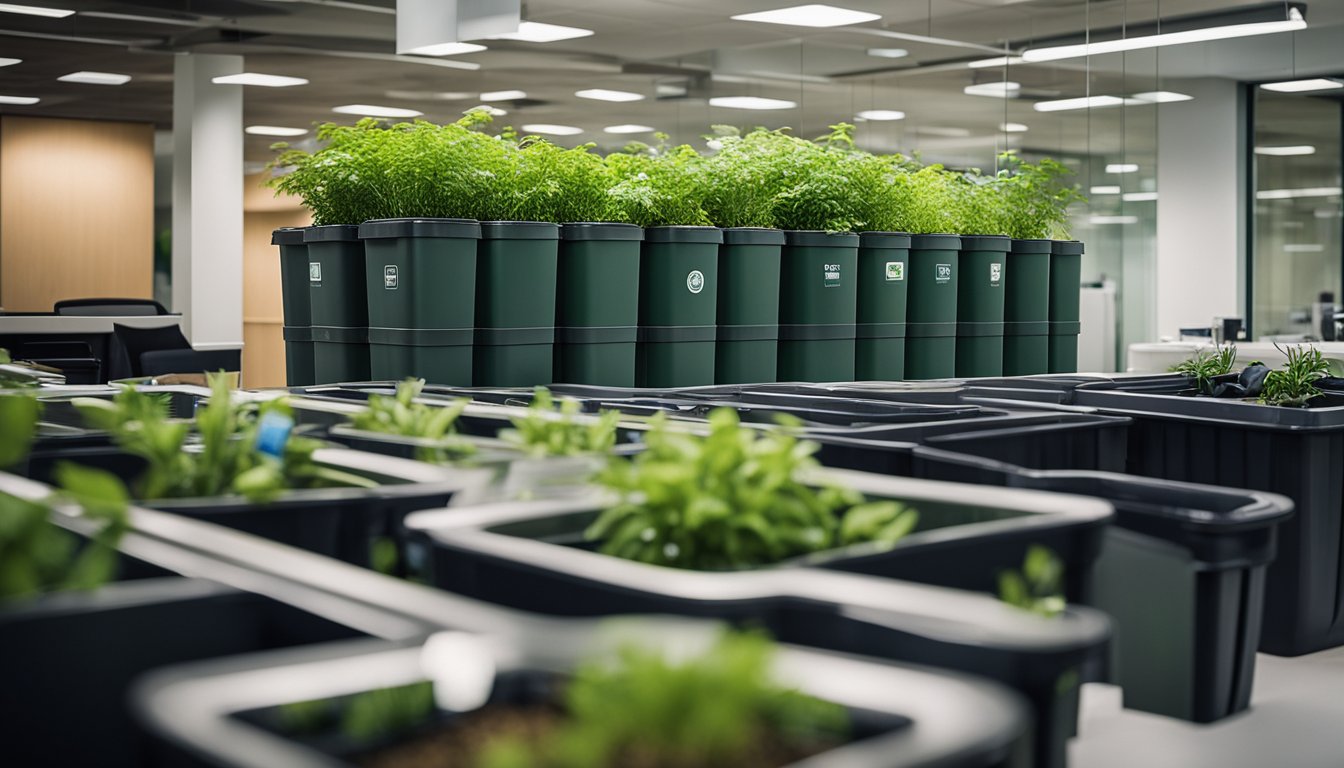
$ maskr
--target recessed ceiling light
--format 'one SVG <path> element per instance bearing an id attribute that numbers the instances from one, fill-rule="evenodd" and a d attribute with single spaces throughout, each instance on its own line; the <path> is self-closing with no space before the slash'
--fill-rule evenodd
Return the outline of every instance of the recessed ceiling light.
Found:
<path id="1" fill-rule="evenodd" d="M 1126 202 L 1141 202 L 1156 201 L 1158 198 L 1158 192 L 1134 192 L 1132 193 L 1126 193 L 1122 195 L 1122 200 Z"/>
<path id="2" fill-rule="evenodd" d="M 1117 195 L 1121 193 L 1121 188 L 1117 185 L 1099 185 L 1090 187 L 1090 193 L 1094 195 Z"/>
<path id="3" fill-rule="evenodd" d="M 874 109 L 876 110 L 864 110 L 857 113 L 856 116 L 865 120 L 882 121 L 895 121 L 904 119 L 906 113 L 896 110 Z"/>
<path id="4" fill-rule="evenodd" d="M 407 90 L 387 90 L 384 95 L 389 98 L 412 100 L 457 101 L 470 98 L 471 94 L 464 92 L 413 91 Z"/>
<path id="5" fill-rule="evenodd" d="M 968 95 L 1004 98 L 1015 97 L 1020 90 L 1020 83 L 1012 81 L 995 81 L 964 86 L 963 92 Z"/>
<path id="6" fill-rule="evenodd" d="M 78 71 L 57 78 L 58 81 L 87 84 L 106 85 L 121 85 L 131 81 L 131 76 L 122 74 L 91 71 Z"/>
<path id="7" fill-rule="evenodd" d="M 732 20 L 749 21 L 811 27 L 834 27 L 867 22 L 880 19 L 881 15 L 820 4 L 811 4 L 732 16 Z"/>
<path id="8" fill-rule="evenodd" d="M 521 127 L 522 131 L 529 134 L 534 134 L 568 136 L 583 133 L 583 129 L 575 126 L 571 126 L 554 124 L 526 124 Z"/>
<path id="9" fill-rule="evenodd" d="M 1004 132 L 1011 133 L 1016 133 L 1025 132 L 1029 130 L 1028 126 L 1024 124 L 1011 122 L 1008 122 L 1000 124 L 999 129 Z"/>
<path id="10" fill-rule="evenodd" d="M 626 91 L 602 89 L 599 88 L 576 91 L 574 95 L 581 98 L 612 102 L 625 102 L 638 101 L 645 98 L 642 94 Z"/>
<path id="11" fill-rule="evenodd" d="M 487 50 L 486 46 L 477 44 L 460 42 L 448 42 L 422 46 L 405 51 L 406 54 L 429 56 L 446 56 L 472 53 Z"/>
<path id="12" fill-rule="evenodd" d="M 527 97 L 526 91 L 518 90 L 500 90 L 502 91 L 484 92 L 479 94 L 480 100 L 485 102 L 500 101 L 513 101 L 523 99 Z"/>
<path id="13" fill-rule="evenodd" d="M 918 126 L 914 129 L 917 134 L 949 138 L 965 138 L 971 136 L 971 131 L 965 128 L 951 127 L 929 126 Z"/>
<path id="14" fill-rule="evenodd" d="M 1000 67 L 1023 63 L 1023 59 L 1019 56 L 1002 56 L 968 62 L 967 66 L 974 69 L 979 68 Z"/>
<path id="15" fill-rule="evenodd" d="M 797 106 L 795 102 L 786 100 L 749 96 L 734 96 L 730 97 L 713 97 L 709 99 L 709 105 L 717 107 L 754 110 L 771 110 L 790 109 Z"/>
<path id="16" fill-rule="evenodd" d="M 669 98 L 682 97 L 687 95 L 687 88 L 683 85 L 672 83 L 659 83 L 655 85 L 655 92 L 656 96 Z"/>
<path id="17" fill-rule="evenodd" d="M 243 85 L 269 87 L 289 87 L 309 84 L 309 80 L 302 78 L 246 72 L 232 75 L 214 77 L 211 82 L 215 84 Z"/>
<path id="18" fill-rule="evenodd" d="M 1132 163 L 1114 163 L 1105 165 L 1105 173 L 1122 174 L 1137 172 L 1139 169 L 1139 165 Z"/>
<path id="19" fill-rule="evenodd" d="M 1194 99 L 1190 95 L 1177 92 L 1165 91 L 1153 91 L 1133 94 L 1131 103 L 1137 102 L 1144 103 L 1165 103 L 1187 101 Z"/>
<path id="20" fill-rule="evenodd" d="M 1324 246 L 1321 244 L 1285 244 L 1283 248 L 1285 253 L 1319 253 L 1324 251 Z"/>
<path id="21" fill-rule="evenodd" d="M 54 18 L 63 18 L 75 14 L 74 10 L 30 6 L 14 4 L 0 3 L 0 12 L 4 12 Z"/>
<path id="22" fill-rule="evenodd" d="M 1256 194 L 1257 199 L 1265 200 L 1276 199 L 1289 199 L 1319 197 L 1329 197 L 1342 194 L 1341 187 L 1317 187 L 1313 188 L 1281 189 L 1259 190 Z"/>
<path id="23" fill-rule="evenodd" d="M 1261 84 L 1260 88 L 1271 91 L 1290 93 L 1337 89 L 1344 88 L 1344 84 L 1337 80 L 1322 78 L 1308 79 Z"/>
<path id="24" fill-rule="evenodd" d="M 34 96 L 0 96 L 0 104 L 18 104 L 22 106 L 27 106 L 31 104 L 35 104 L 42 100 Z"/>
<path id="25" fill-rule="evenodd" d="M 1232 18 L 1229 14 L 1247 9 L 1234 9 L 1227 15 L 1210 19 L 1210 25 L 1181 31 L 1134 36 L 1095 42 L 1030 49 L 1023 52 L 1023 58 L 1028 62 L 1041 62 L 1166 46 L 1300 30 L 1308 27 L 1300 9 L 1287 3 L 1266 4 L 1272 10 L 1275 5 L 1279 6 L 1278 18 L 1265 21 L 1247 21 L 1240 18 Z"/>
<path id="26" fill-rule="evenodd" d="M 492 116 L 497 117 L 504 116 L 508 114 L 507 110 L 490 105 L 481 104 L 464 111 L 465 114 L 475 111 L 483 111 Z"/>
<path id="27" fill-rule="evenodd" d="M 12 58 L 8 58 L 0 57 L 0 67 L 10 66 L 21 63 L 22 59 Z"/>
<path id="28" fill-rule="evenodd" d="M 261 125 L 245 126 L 245 134 L 278 137 L 294 137 L 304 135 L 308 133 L 308 129 L 288 127 Z"/>
<path id="29" fill-rule="evenodd" d="M 352 104 L 333 107 L 332 111 L 338 113 L 373 117 L 392 118 L 412 118 L 422 116 L 422 112 L 416 110 L 364 104 Z"/>
<path id="30" fill-rule="evenodd" d="M 901 48 L 868 48 L 867 55 L 876 57 L 887 58 L 902 58 L 908 56 L 908 50 Z"/>
<path id="31" fill-rule="evenodd" d="M 1138 217 L 1133 215 L 1092 215 L 1089 220 L 1092 224 L 1104 225 L 1108 224 L 1123 225 L 1138 224 Z"/>
<path id="32" fill-rule="evenodd" d="M 1263 146 L 1254 148 L 1255 153 L 1260 155 L 1277 156 L 1294 156 L 1311 155 L 1316 152 L 1316 147 L 1309 145 L 1294 145 L 1292 146 Z"/>
<path id="33" fill-rule="evenodd" d="M 1114 96 L 1100 95 L 1094 96 L 1037 102 L 1033 106 L 1034 111 L 1046 112 L 1118 106 L 1125 103 L 1124 99 Z"/>
<path id="34" fill-rule="evenodd" d="M 603 129 L 605 133 L 612 134 L 628 134 L 651 133 L 657 130 L 653 127 L 635 124 L 623 124 L 619 125 L 608 126 Z"/>
<path id="35" fill-rule="evenodd" d="M 527 21 L 522 21 L 517 32 L 494 36 L 487 39 L 499 39 L 541 43 L 552 42 L 589 36 L 594 34 L 593 30 L 574 27 Z"/>

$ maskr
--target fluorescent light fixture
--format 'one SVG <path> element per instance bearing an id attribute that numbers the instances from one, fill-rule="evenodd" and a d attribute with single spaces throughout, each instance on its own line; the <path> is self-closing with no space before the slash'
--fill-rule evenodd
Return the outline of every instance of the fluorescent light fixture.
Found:
<path id="1" fill-rule="evenodd" d="M 64 18 L 74 14 L 74 10 L 30 6 L 26 5 L 0 3 L 0 12 L 20 14 L 56 18 Z"/>
<path id="2" fill-rule="evenodd" d="M 728 97 L 713 97 L 709 99 L 709 104 L 716 107 L 754 110 L 773 110 L 790 109 L 797 106 L 795 102 L 786 100 L 749 96 L 732 96 Z"/>
<path id="3" fill-rule="evenodd" d="M 619 125 L 608 126 L 603 129 L 605 133 L 612 134 L 630 134 L 651 133 L 656 130 L 654 127 L 636 124 L 623 124 Z"/>
<path id="4" fill-rule="evenodd" d="M 1344 88 L 1344 84 L 1337 80 L 1322 78 L 1308 79 L 1261 84 L 1262 89 L 1276 92 L 1291 93 L 1338 89 Z"/>
<path id="5" fill-rule="evenodd" d="M 1266 4 L 1268 10 L 1256 8 L 1258 12 L 1274 13 L 1276 17 L 1272 20 L 1207 25 L 1176 31 L 1134 36 L 1095 42 L 1030 49 L 1023 52 L 1022 56 L 1025 62 L 1043 62 L 1166 46 L 1261 35 L 1305 29 L 1307 25 L 1300 8 L 1288 3 Z M 1184 23 L 1197 23 L 1199 16 L 1191 16 L 1184 19 L 1171 19 L 1160 23 L 1167 28 Z M 1246 9 L 1232 9 L 1227 12 L 1204 16 L 1212 20 L 1220 16 L 1232 21 L 1240 10 L 1244 13 Z"/>
<path id="6" fill-rule="evenodd" d="M 1134 163 L 1114 163 L 1105 165 L 1105 173 L 1120 174 L 1133 173 L 1139 171 L 1139 166 Z"/>
<path id="7" fill-rule="evenodd" d="M 490 105 L 483 104 L 464 111 L 465 114 L 475 111 L 484 111 L 491 116 L 498 117 L 504 116 L 508 114 L 507 110 Z"/>
<path id="8" fill-rule="evenodd" d="M 1158 192 L 1133 192 L 1123 194 L 1121 199 L 1125 202 L 1145 202 L 1156 201 L 1158 198 Z"/>
<path id="9" fill-rule="evenodd" d="M 527 97 L 526 91 L 518 90 L 500 90 L 502 91 L 484 92 L 479 94 L 480 100 L 484 102 L 501 101 L 513 101 L 523 99 Z"/>
<path id="10" fill-rule="evenodd" d="M 683 97 L 687 95 L 687 89 L 685 86 L 673 83 L 659 83 L 655 85 L 655 93 L 657 97 L 663 97 L 672 98 Z"/>
<path id="11" fill-rule="evenodd" d="M 309 81 L 303 78 L 245 72 L 243 73 L 212 78 L 212 83 L 217 84 L 240 85 L 268 87 L 288 87 L 306 85 Z"/>
<path id="12" fill-rule="evenodd" d="M 1124 99 L 1115 96 L 1105 95 L 1036 102 L 1033 106 L 1034 110 L 1040 112 L 1049 112 L 1093 108 L 1101 108 L 1121 105 L 1125 103 Z"/>
<path id="13" fill-rule="evenodd" d="M 1316 152 L 1316 148 L 1311 145 L 1291 145 L 1289 146 L 1265 146 L 1255 147 L 1254 151 L 1256 155 L 1279 156 L 1296 156 L 1311 155 Z"/>
<path id="14" fill-rule="evenodd" d="M 641 100 L 645 98 L 642 94 L 626 91 L 603 89 L 598 88 L 596 89 L 587 89 L 574 92 L 575 96 L 587 99 L 611 102 L 629 102 Z"/>
<path id="15" fill-rule="evenodd" d="M 575 135 L 583 133 L 583 129 L 578 127 L 572 126 L 553 124 L 526 124 L 520 127 L 524 133 L 533 134 L 566 136 Z"/>
<path id="16" fill-rule="evenodd" d="M 446 56 L 472 53 L 487 50 L 486 46 L 477 44 L 460 42 L 445 42 L 417 47 L 403 52 L 407 54 L 429 56 Z"/>
<path id="17" fill-rule="evenodd" d="M 955 127 L 925 126 L 918 126 L 913 130 L 918 134 L 932 136 L 951 138 L 965 138 L 971 136 L 971 131 L 965 128 Z"/>
<path id="18" fill-rule="evenodd" d="M 1128 225 L 1138 223 L 1138 217 L 1133 215 L 1093 215 L 1089 218 L 1090 224 L 1105 225 L 1113 224 L 1118 225 Z"/>
<path id="19" fill-rule="evenodd" d="M 244 127 L 245 133 L 251 135 L 278 137 L 297 137 L 308 133 L 308 129 L 278 126 L 258 125 Z"/>
<path id="20" fill-rule="evenodd" d="M 1279 189 L 1261 190 L 1256 192 L 1256 198 L 1260 200 L 1271 200 L 1336 196 L 1342 193 L 1341 187 L 1313 187 L 1313 188 Z"/>
<path id="21" fill-rule="evenodd" d="M 1098 185 L 1090 187 L 1090 193 L 1094 195 L 1117 195 L 1121 193 L 1121 187 L 1117 185 Z"/>
<path id="22" fill-rule="evenodd" d="M 1324 246 L 1321 244 L 1285 244 L 1283 249 L 1285 253 L 1320 253 L 1324 251 Z"/>
<path id="23" fill-rule="evenodd" d="M 901 48 L 868 48 L 867 55 L 875 57 L 886 58 L 902 58 L 908 56 L 908 50 Z"/>
<path id="24" fill-rule="evenodd" d="M 968 95 L 1004 98 L 1015 97 L 1020 90 L 1020 83 L 1012 81 L 995 81 L 964 86 L 963 92 Z"/>
<path id="25" fill-rule="evenodd" d="M 1002 56 L 968 62 L 967 66 L 974 69 L 996 67 L 1001 67 L 1023 63 L 1023 59 L 1019 56 Z"/>
<path id="26" fill-rule="evenodd" d="M 1193 100 L 1193 97 L 1187 94 L 1169 91 L 1152 91 L 1132 94 L 1131 103 L 1137 102 L 1142 103 L 1167 103 Z"/>
<path id="27" fill-rule="evenodd" d="M 131 76 L 122 74 L 91 71 L 78 71 L 56 78 L 60 81 L 85 84 L 106 85 L 121 85 L 131 81 Z"/>
<path id="28" fill-rule="evenodd" d="M 545 43 L 584 37 L 593 35 L 594 31 L 588 29 L 528 21 L 522 21 L 517 32 L 493 36 L 486 39 L 498 39 L 540 43 Z"/>
<path id="29" fill-rule="evenodd" d="M 1004 132 L 1011 133 L 1019 133 L 1028 131 L 1029 127 L 1024 124 L 1012 122 L 1008 122 L 1000 124 L 999 129 Z"/>
<path id="30" fill-rule="evenodd" d="M 40 99 L 36 97 L 30 97 L 10 96 L 0 95 L 0 104 L 17 105 L 31 105 L 39 103 Z"/>
<path id="31" fill-rule="evenodd" d="M 338 113 L 372 117 L 389 118 L 412 118 L 422 116 L 422 112 L 416 110 L 364 104 L 352 104 L 333 107 L 332 111 Z"/>
<path id="32" fill-rule="evenodd" d="M 881 15 L 820 4 L 809 4 L 761 12 L 735 15 L 730 18 L 734 20 L 759 22 L 810 27 L 834 27 L 862 23 L 880 19 Z"/>
<path id="33" fill-rule="evenodd" d="M 865 120 L 880 121 L 895 121 L 904 119 L 906 113 L 896 110 L 875 109 L 873 110 L 864 110 L 857 113 L 856 116 Z"/>
<path id="34" fill-rule="evenodd" d="M 471 97 L 470 93 L 463 92 L 412 91 L 408 90 L 387 90 L 384 95 L 389 98 L 412 100 L 455 101 L 465 100 Z"/>
<path id="35" fill-rule="evenodd" d="M 0 67 L 10 66 L 21 63 L 23 61 L 21 59 L 0 57 Z"/>

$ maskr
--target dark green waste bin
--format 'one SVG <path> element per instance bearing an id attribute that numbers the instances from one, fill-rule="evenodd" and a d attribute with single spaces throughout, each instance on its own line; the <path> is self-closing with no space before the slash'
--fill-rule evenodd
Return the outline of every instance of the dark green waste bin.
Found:
<path id="1" fill-rule="evenodd" d="M 719 248 L 723 241 L 722 230 L 715 227 L 689 226 L 660 226 L 645 229 L 641 251 L 638 347 L 636 385 L 643 387 L 669 387 L 709 385 L 714 383 Z"/>
<path id="2" fill-rule="evenodd" d="M 611 223 L 566 223 L 561 226 L 556 306 L 555 382 L 630 387 L 635 385 L 636 347 L 639 319 L 640 247 L 645 231 L 636 225 Z"/>
<path id="3" fill-rule="evenodd" d="M 405 219 L 372 220 L 361 225 L 358 232 L 364 243 L 369 317 L 370 377 L 378 379 L 422 378 L 431 383 L 449 385 L 471 385 L 475 306 L 477 247 L 481 234 L 479 222 L 465 219 Z"/>
<path id="4" fill-rule="evenodd" d="M 364 249 L 358 235 L 359 227 L 352 225 L 323 225 L 304 229 L 304 242 L 307 248 L 309 302 L 312 324 L 313 354 L 313 376 L 315 384 L 368 380 L 370 376 L 367 299 L 365 289 Z"/>
<path id="5" fill-rule="evenodd" d="M 304 386 L 315 384 L 309 277 L 309 263 L 307 247 L 304 242 L 304 228 L 286 228 L 274 230 L 271 243 L 279 246 L 280 256 L 283 320 L 283 336 L 285 344 L 286 378 L 287 386 Z"/>
<path id="6" fill-rule="evenodd" d="M 1012 241 L 1007 236 L 962 236 L 959 257 L 958 280 L 956 360 L 956 377 L 1002 376 L 1006 264 Z"/>
<path id="7" fill-rule="evenodd" d="M 962 239 L 958 235 L 938 234 L 912 235 L 909 256 L 909 282 L 907 299 L 906 352 L 905 379 L 949 378 L 955 376 L 958 317 L 958 257 Z"/>
<path id="8" fill-rule="evenodd" d="M 862 232 L 859 236 L 855 379 L 860 380 L 898 381 L 905 378 L 906 315 L 910 237 L 907 233 L 880 232 Z"/>
<path id="9" fill-rule="evenodd" d="M 553 376 L 553 354 L 559 226 L 550 222 L 481 222 L 481 237 L 477 252 L 476 310 L 473 381 L 476 386 L 515 386 L 530 387 L 550 384 Z"/>
<path id="10" fill-rule="evenodd" d="M 719 250 L 718 323 L 715 368 L 716 384 L 728 384 L 772 382 L 776 381 L 779 311 L 781 250 L 785 240 L 783 231 L 763 228 L 731 228 L 723 230 L 723 243 Z"/>
<path id="11" fill-rule="evenodd" d="M 1003 376 L 1019 376 L 1047 373 L 1049 369 L 1049 312 L 1051 241 L 1035 239 L 1014 239 L 1008 256 L 1005 283 Z"/>
<path id="12" fill-rule="evenodd" d="M 1077 345 L 1080 327 L 1081 256 L 1084 251 L 1084 244 L 1079 241 L 1053 241 L 1050 264 L 1049 321 L 1049 373 L 1071 373 L 1077 371 Z"/>
<path id="13" fill-rule="evenodd" d="M 850 233 L 829 233 L 818 231 L 786 231 L 781 264 L 779 348 L 777 373 L 779 381 L 848 381 L 855 377 L 855 324 L 857 316 L 857 271 L 859 235 Z"/>

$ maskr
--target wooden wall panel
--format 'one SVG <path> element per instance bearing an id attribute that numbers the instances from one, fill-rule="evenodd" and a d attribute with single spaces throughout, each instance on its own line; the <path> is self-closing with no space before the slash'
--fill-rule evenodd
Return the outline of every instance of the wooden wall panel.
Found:
<path id="1" fill-rule="evenodd" d="M 248 388 L 269 387 L 284 387 L 286 380 L 283 339 L 283 310 L 280 283 L 279 248 L 270 244 L 271 233 L 275 228 L 306 226 L 312 222 L 308 212 L 298 208 L 296 202 L 288 200 L 289 209 L 276 211 L 270 204 L 266 210 L 259 211 L 248 208 L 244 214 L 244 319 L 243 386 Z M 248 176 L 244 189 L 254 183 L 254 179 Z"/>
<path id="2" fill-rule="evenodd" d="M 6 115 L 0 118 L 0 307 L 10 311 L 49 311 L 56 300 L 81 297 L 153 298 L 153 130 L 151 124 L 58 119 Z"/>

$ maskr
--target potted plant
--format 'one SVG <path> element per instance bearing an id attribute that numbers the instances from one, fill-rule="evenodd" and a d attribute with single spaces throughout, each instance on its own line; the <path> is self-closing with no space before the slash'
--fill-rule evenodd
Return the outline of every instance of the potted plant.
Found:
<path id="1" fill-rule="evenodd" d="M 958 253 L 961 247 L 960 238 L 954 234 L 958 229 L 954 216 L 956 209 L 953 176 L 937 164 L 919 168 L 903 178 L 905 220 L 899 228 L 912 234 L 910 247 L 907 309 L 905 379 L 949 378 L 955 375 L 958 289 Z"/>
<path id="2" fill-rule="evenodd" d="M 908 221 L 904 208 L 909 202 L 906 188 L 911 161 L 900 155 L 873 158 L 864 164 L 866 172 L 860 176 L 865 185 L 864 198 L 868 205 L 865 215 L 865 231 L 861 231 L 857 267 L 856 342 L 856 379 L 897 381 L 905 379 L 906 338 L 911 235 L 901 229 Z"/>
<path id="3" fill-rule="evenodd" d="M 1007 255 L 1012 247 L 1008 235 L 1011 216 L 1000 176 L 986 177 L 973 170 L 955 178 L 953 185 L 961 244 L 958 260 L 957 334 L 955 374 L 961 378 L 1002 376 L 1005 284 L 1012 281 L 1007 269 Z"/>

